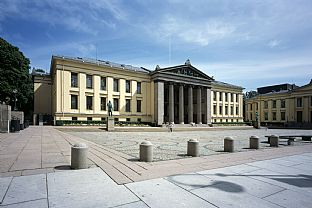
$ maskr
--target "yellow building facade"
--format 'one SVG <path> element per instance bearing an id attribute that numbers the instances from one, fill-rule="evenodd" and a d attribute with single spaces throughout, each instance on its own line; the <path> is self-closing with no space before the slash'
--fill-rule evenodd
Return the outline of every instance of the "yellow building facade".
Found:
<path id="1" fill-rule="evenodd" d="M 40 82 L 40 75 L 34 75 L 34 100 L 35 106 L 34 113 L 39 114 L 50 114 L 53 118 L 55 124 L 59 121 L 105 121 L 108 115 L 107 102 L 111 102 L 113 106 L 113 116 L 115 121 L 128 122 L 141 122 L 152 123 L 159 126 L 166 123 L 185 124 L 195 123 L 205 125 L 221 122 L 243 122 L 243 110 L 242 92 L 243 88 L 225 83 L 216 81 L 191 65 L 189 60 L 182 65 L 164 68 L 157 66 L 155 70 L 151 71 L 142 67 L 134 67 L 129 65 L 119 64 L 107 61 L 59 56 L 53 56 L 51 61 L 50 82 L 46 83 Z M 222 106 L 222 111 L 214 112 L 215 105 L 218 109 Z M 212 99 L 216 95 L 216 100 Z"/>
<path id="2" fill-rule="evenodd" d="M 272 125 L 302 127 L 307 127 L 311 126 L 312 120 L 312 81 L 309 84 L 299 87 L 292 89 L 275 91 L 262 94 L 256 96 L 246 100 L 245 107 L 245 121 L 255 121 L 257 113 L 259 118 L 262 125 Z"/>

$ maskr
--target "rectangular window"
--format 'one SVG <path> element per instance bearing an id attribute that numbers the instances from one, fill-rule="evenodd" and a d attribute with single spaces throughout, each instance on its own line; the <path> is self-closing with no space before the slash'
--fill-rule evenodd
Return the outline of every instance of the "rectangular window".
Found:
<path id="1" fill-rule="evenodd" d="M 217 95 L 215 91 L 213 93 L 213 100 L 216 101 L 217 97 L 216 99 Z"/>
<path id="2" fill-rule="evenodd" d="M 234 107 L 232 105 L 230 108 L 230 115 L 234 115 Z"/>
<path id="3" fill-rule="evenodd" d="M 230 102 L 234 102 L 234 94 L 231 93 L 231 97 L 230 95 L 231 99 Z"/>
<path id="4" fill-rule="evenodd" d="M 137 100 L 137 112 L 141 112 L 141 103 L 142 101 L 141 100 Z"/>
<path id="5" fill-rule="evenodd" d="M 130 99 L 126 99 L 126 112 L 131 112 L 131 100 Z"/>
<path id="6" fill-rule="evenodd" d="M 107 119 L 105 117 L 101 117 L 101 121 L 105 121 Z"/>
<path id="7" fill-rule="evenodd" d="M 131 84 L 130 80 L 126 80 L 126 87 L 125 85 L 126 89 L 126 93 L 130 93 L 131 91 L 131 87 L 130 82 Z"/>
<path id="8" fill-rule="evenodd" d="M 140 122 L 141 122 L 141 118 L 138 118 L 137 121 Z"/>
<path id="9" fill-rule="evenodd" d="M 77 117 L 72 117 L 72 121 L 77 121 Z"/>
<path id="10" fill-rule="evenodd" d="M 222 92 L 219 92 L 219 101 L 222 101 Z"/>
<path id="11" fill-rule="evenodd" d="M 253 115 L 254 114 L 250 113 L 250 120 L 253 120 Z"/>
<path id="12" fill-rule="evenodd" d="M 113 84 L 113 91 L 115 92 L 119 92 L 119 79 L 114 79 Z"/>
<path id="13" fill-rule="evenodd" d="M 264 109 L 268 109 L 268 101 L 264 101 Z"/>
<path id="14" fill-rule="evenodd" d="M 281 112 L 281 120 L 284 121 L 285 121 L 285 112 Z"/>
<path id="15" fill-rule="evenodd" d="M 130 122 L 130 118 L 126 118 L 126 121 L 129 122 Z"/>
<path id="16" fill-rule="evenodd" d="M 106 110 L 106 98 L 105 97 L 101 97 L 101 104 L 100 102 L 101 106 L 101 110 L 104 111 Z"/>
<path id="17" fill-rule="evenodd" d="M 114 118 L 114 121 L 117 122 L 120 120 L 118 118 Z"/>
<path id="18" fill-rule="evenodd" d="M 114 102 L 113 107 L 114 112 L 115 111 L 119 111 L 119 99 L 118 98 L 114 98 L 113 101 Z"/>
<path id="19" fill-rule="evenodd" d="M 78 87 L 78 74 L 76 73 L 71 73 L 71 87 Z"/>
<path id="20" fill-rule="evenodd" d="M 228 106 L 225 106 L 225 113 L 227 116 L 228 112 Z"/>
<path id="21" fill-rule="evenodd" d="M 87 121 L 92 121 L 92 117 L 87 117 Z"/>
<path id="22" fill-rule="evenodd" d="M 255 103 L 256 107 L 256 110 L 258 110 L 258 103 Z"/>
<path id="23" fill-rule="evenodd" d="M 86 109 L 88 110 L 92 110 L 93 106 L 93 97 L 91 96 L 86 96 Z"/>
<path id="24" fill-rule="evenodd" d="M 238 101 L 238 94 L 235 94 L 235 99 L 237 103 Z"/>
<path id="25" fill-rule="evenodd" d="M 217 114 L 217 109 L 216 105 L 213 105 L 213 114 Z"/>
<path id="26" fill-rule="evenodd" d="M 264 112 L 264 119 L 267 120 L 268 120 L 268 112 Z"/>
<path id="27" fill-rule="evenodd" d="M 272 107 L 273 108 L 275 109 L 276 107 L 276 100 L 271 101 L 273 102 Z"/>
<path id="28" fill-rule="evenodd" d="M 86 86 L 88 89 L 92 89 L 93 87 L 92 79 L 92 75 L 86 75 Z"/>
<path id="29" fill-rule="evenodd" d="M 285 108 L 285 100 L 283 98 L 281 101 L 281 108 Z"/>
<path id="30" fill-rule="evenodd" d="M 302 98 L 297 98 L 297 107 L 302 107 Z"/>
<path id="31" fill-rule="evenodd" d="M 219 114 L 222 115 L 222 106 L 219 106 Z"/>
<path id="32" fill-rule="evenodd" d="M 276 112 L 272 112 L 272 120 L 276 120 Z"/>
<path id="33" fill-rule="evenodd" d="M 228 93 L 225 93 L 225 102 L 228 102 Z"/>
<path id="34" fill-rule="evenodd" d="M 240 114 L 239 113 L 239 109 L 240 108 L 236 107 L 236 115 Z"/>
<path id="35" fill-rule="evenodd" d="M 137 94 L 141 94 L 141 82 L 137 82 Z"/>
<path id="36" fill-rule="evenodd" d="M 100 90 L 101 90 L 105 91 L 106 89 L 106 77 L 101 77 L 101 79 Z"/>
<path id="37" fill-rule="evenodd" d="M 71 109 L 78 109 L 78 96 L 76 95 L 71 95 Z"/>

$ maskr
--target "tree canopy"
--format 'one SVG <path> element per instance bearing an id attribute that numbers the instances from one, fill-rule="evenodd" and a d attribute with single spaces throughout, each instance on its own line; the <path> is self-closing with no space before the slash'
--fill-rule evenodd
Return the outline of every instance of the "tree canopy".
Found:
<path id="1" fill-rule="evenodd" d="M 6 102 L 4 103 L 11 105 L 13 110 L 14 107 L 15 95 L 17 100 L 16 105 L 17 109 L 22 111 L 26 114 L 30 113 L 32 109 L 33 103 L 33 85 L 32 78 L 29 72 L 30 67 L 30 63 L 29 59 L 25 57 L 18 47 L 12 45 L 2 38 L 0 36 L 0 103 Z"/>

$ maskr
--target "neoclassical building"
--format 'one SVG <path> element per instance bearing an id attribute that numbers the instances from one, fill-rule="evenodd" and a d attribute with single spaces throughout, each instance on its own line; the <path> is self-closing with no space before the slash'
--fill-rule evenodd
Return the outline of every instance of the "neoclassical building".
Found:
<path id="1" fill-rule="evenodd" d="M 164 68 L 157 66 L 154 71 L 141 67 L 134 67 L 129 65 L 119 64 L 107 61 L 59 56 L 52 56 L 50 75 L 34 74 L 34 119 L 38 120 L 38 115 L 51 115 L 54 122 L 67 120 L 96 121 L 105 121 L 108 114 L 106 105 L 110 101 L 113 105 L 113 115 L 116 121 L 139 122 L 153 123 L 159 126 L 166 123 L 185 124 L 194 123 L 198 124 L 225 123 L 235 123 L 243 121 L 243 104 L 242 87 L 237 86 L 217 81 L 191 65 L 189 59 L 182 65 Z"/>
<path id="2" fill-rule="evenodd" d="M 258 118 L 262 125 L 284 126 L 303 127 L 312 128 L 312 79 L 309 83 L 301 87 L 291 84 L 285 84 L 263 87 L 257 89 L 258 95 L 246 100 L 245 105 L 245 120 L 250 121 L 256 121 L 256 114 L 258 114 Z"/>

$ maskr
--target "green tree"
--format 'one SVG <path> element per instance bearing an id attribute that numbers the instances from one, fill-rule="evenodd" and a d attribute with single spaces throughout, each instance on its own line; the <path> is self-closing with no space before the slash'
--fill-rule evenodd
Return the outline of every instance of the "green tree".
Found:
<path id="1" fill-rule="evenodd" d="M 0 102 L 3 103 L 4 102 L 12 106 L 13 110 L 15 102 L 15 96 L 17 100 L 16 105 L 17 109 L 23 111 L 26 115 L 30 115 L 33 108 L 33 85 L 32 78 L 29 72 L 30 67 L 30 63 L 29 59 L 25 57 L 21 51 L 16 47 L 12 45 L 2 38 L 0 36 Z"/>

